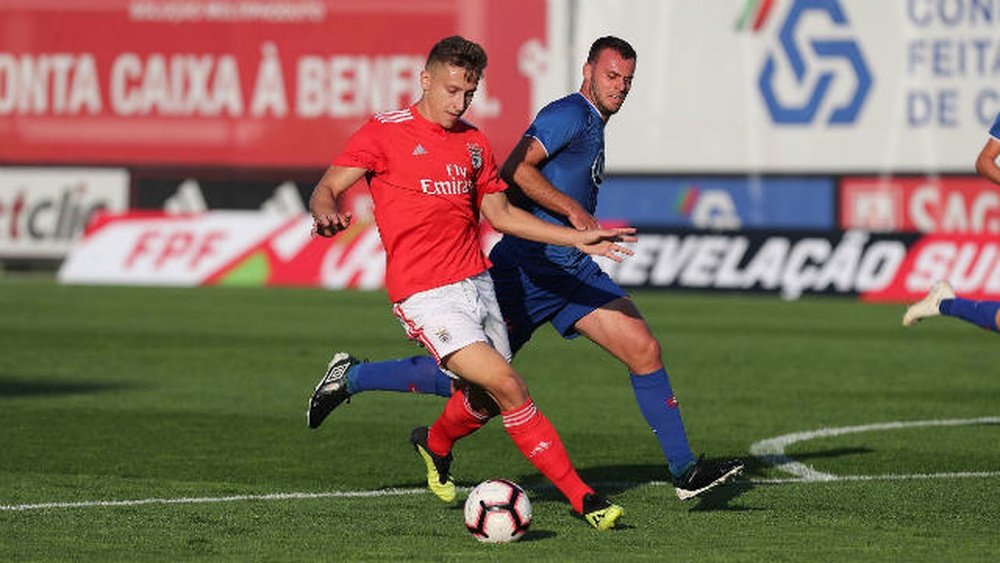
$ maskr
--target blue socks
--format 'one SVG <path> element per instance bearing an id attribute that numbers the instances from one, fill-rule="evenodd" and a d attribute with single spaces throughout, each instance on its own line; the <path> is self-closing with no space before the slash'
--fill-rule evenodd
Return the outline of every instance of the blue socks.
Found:
<path id="1" fill-rule="evenodd" d="M 416 356 L 404 359 L 365 363 L 355 366 L 349 371 L 347 390 L 352 395 L 366 391 L 380 390 L 432 394 L 450 398 L 452 393 L 451 389 L 452 379 L 441 371 L 433 358 L 426 356 Z"/>
<path id="2" fill-rule="evenodd" d="M 1000 302 L 992 301 L 977 301 L 960 298 L 940 300 L 939 311 L 944 315 L 956 317 L 977 325 L 988 330 L 998 332 L 996 320 L 997 313 L 1000 308 Z"/>
<path id="3" fill-rule="evenodd" d="M 668 462 L 670 471 L 674 477 L 680 476 L 696 461 L 688 443 L 683 422 L 665 368 L 660 369 L 647 375 L 629 374 L 639 408 L 655 435 Z"/>

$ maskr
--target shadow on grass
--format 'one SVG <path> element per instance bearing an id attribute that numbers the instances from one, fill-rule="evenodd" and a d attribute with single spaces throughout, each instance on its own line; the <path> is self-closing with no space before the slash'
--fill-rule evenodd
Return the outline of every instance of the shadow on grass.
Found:
<path id="1" fill-rule="evenodd" d="M 19 397 L 42 396 L 86 394 L 126 389 L 131 386 L 116 383 L 89 381 L 79 381 L 67 382 L 63 381 L 25 380 L 0 378 L 0 398 L 9 397 Z"/>
<path id="2" fill-rule="evenodd" d="M 742 475 L 731 482 L 702 494 L 697 499 L 697 504 L 691 508 L 691 512 L 710 511 L 738 511 L 759 510 L 731 504 L 731 502 L 756 487 L 749 479 L 763 476 L 769 468 L 775 464 L 793 459 L 799 461 L 834 458 L 847 455 L 868 454 L 873 450 L 866 448 L 837 448 L 827 450 L 798 453 L 793 456 L 782 457 L 776 456 L 766 456 L 763 460 L 752 456 L 745 460 L 746 464 Z"/>
<path id="3" fill-rule="evenodd" d="M 690 509 L 691 512 L 732 511 L 736 512 L 753 511 L 762 509 L 730 504 L 736 499 L 754 488 L 752 482 L 738 479 L 717 487 L 700 495 L 696 500 L 697 504 Z"/>
<path id="4" fill-rule="evenodd" d="M 767 455 L 759 459 L 754 457 L 748 460 L 745 473 L 754 476 L 763 477 L 769 468 L 790 461 L 802 462 L 834 458 L 852 455 L 868 454 L 873 452 L 871 448 L 859 447 L 851 448 L 836 448 L 807 452 L 798 452 L 791 454 L 787 453 L 781 456 Z"/>
<path id="5" fill-rule="evenodd" d="M 611 497 L 637 487 L 653 483 L 667 491 L 669 496 L 674 497 L 673 486 L 669 484 L 669 476 L 663 464 L 632 464 L 628 465 L 607 465 L 581 469 L 579 473 L 583 480 L 593 486 L 600 494 Z M 743 473 L 731 481 L 704 493 L 688 502 L 693 504 L 690 511 L 748 511 L 753 509 L 734 503 L 738 498 L 755 487 L 751 480 L 768 476 L 773 464 L 752 456 L 746 456 Z M 530 491 L 533 500 L 560 502 L 565 500 L 561 493 L 539 473 L 525 473 L 513 479 Z M 871 448 L 840 448 L 796 453 L 785 458 L 773 457 L 767 460 L 775 463 L 791 459 L 802 462 L 871 453 Z M 393 487 L 422 487 L 423 483 L 394 484 Z M 722 461 L 724 458 L 711 458 L 710 461 Z M 461 510 L 460 503 L 453 508 Z"/>
<path id="6" fill-rule="evenodd" d="M 628 465 L 609 465 L 585 468 L 579 471 L 581 477 L 597 489 L 600 494 L 611 497 L 640 486 L 654 484 L 664 489 L 670 497 L 674 496 L 673 486 L 669 482 L 666 467 L 661 464 L 632 464 Z M 750 455 L 744 458 L 745 468 L 740 476 L 689 501 L 692 512 L 709 511 L 744 511 L 757 510 L 740 505 L 737 500 L 744 494 L 756 487 L 751 480 L 768 476 L 773 465 Z M 557 502 L 564 502 L 564 498 L 560 492 L 538 473 L 525 473 L 513 479 L 530 491 L 533 500 Z M 796 453 L 785 458 L 774 457 L 768 461 L 776 462 L 790 459 L 803 462 L 872 453 L 870 448 L 840 448 Z M 422 487 L 422 483 L 408 483 L 397 487 Z M 711 461 L 722 461 L 724 458 L 712 458 Z M 459 511 L 462 505 L 458 504 L 454 508 Z"/>
<path id="7" fill-rule="evenodd" d="M 799 452 L 792 454 L 788 454 L 788 457 L 798 461 L 824 459 L 833 458 L 851 455 L 866 454 L 872 453 L 875 450 L 865 447 L 856 447 L 852 448 L 836 448 L 824 450 L 808 452 Z"/>
<path id="8" fill-rule="evenodd" d="M 529 542 L 549 539 L 558 536 L 556 532 L 548 530 L 538 530 L 530 529 L 521 537 L 520 542 Z"/>
<path id="9" fill-rule="evenodd" d="M 593 486 L 600 494 L 611 497 L 637 487 L 653 483 L 665 490 L 670 497 L 674 497 L 673 486 L 669 484 L 666 467 L 659 464 L 612 465 L 586 468 L 579 471 L 581 477 Z M 730 505 L 732 501 L 754 487 L 751 483 L 741 476 L 700 496 L 692 510 L 729 510 L 733 511 L 748 510 L 744 507 Z M 518 482 L 532 491 L 532 498 L 545 501 L 564 501 L 563 496 L 558 490 L 536 473 L 520 475 Z"/>

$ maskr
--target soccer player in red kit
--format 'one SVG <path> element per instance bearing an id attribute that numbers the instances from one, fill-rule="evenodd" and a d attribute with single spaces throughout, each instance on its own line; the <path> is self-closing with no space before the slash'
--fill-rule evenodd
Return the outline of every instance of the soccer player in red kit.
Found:
<path id="1" fill-rule="evenodd" d="M 479 212 L 499 231 L 535 241 L 575 247 L 586 253 L 617 259 L 632 252 L 616 243 L 634 241 L 634 229 L 577 230 L 545 222 L 508 203 L 490 146 L 482 132 L 460 119 L 470 104 L 486 64 L 486 54 L 479 45 L 454 35 L 436 43 L 420 76 L 422 96 L 415 104 L 402 110 L 378 114 L 354 134 L 315 187 L 310 203 L 316 234 L 330 237 L 350 224 L 350 214 L 339 211 L 338 196 L 363 177 L 367 179 L 374 202 L 374 214 L 386 253 L 386 286 L 393 309 L 410 338 L 421 343 L 446 370 L 463 381 L 432 426 L 416 428 L 410 438 L 426 465 L 429 488 L 444 501 L 455 499 L 455 487 L 450 475 L 451 449 L 456 440 L 480 428 L 483 415 L 473 406 L 484 391 L 500 409 L 506 431 L 520 451 L 567 497 L 576 512 L 596 529 L 611 529 L 625 511 L 599 495 L 579 477 L 554 427 L 533 403 L 525 383 L 510 365 L 511 351 L 478 234 Z"/>

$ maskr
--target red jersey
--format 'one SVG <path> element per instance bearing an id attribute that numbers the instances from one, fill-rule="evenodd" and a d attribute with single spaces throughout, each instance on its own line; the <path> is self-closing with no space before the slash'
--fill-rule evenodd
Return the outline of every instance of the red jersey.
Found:
<path id="1" fill-rule="evenodd" d="M 502 191 L 508 186 L 498 178 L 495 159 L 484 135 L 472 125 L 460 120 L 450 131 L 420 115 L 415 106 L 400 110 L 377 114 L 351 137 L 346 147 L 334 160 L 333 165 L 368 169 L 367 177 L 374 202 L 374 214 L 386 255 L 386 285 L 390 301 L 399 302 L 415 293 L 456 282 L 485 271 L 490 265 L 482 250 L 478 232 L 479 204 L 484 194 Z"/>

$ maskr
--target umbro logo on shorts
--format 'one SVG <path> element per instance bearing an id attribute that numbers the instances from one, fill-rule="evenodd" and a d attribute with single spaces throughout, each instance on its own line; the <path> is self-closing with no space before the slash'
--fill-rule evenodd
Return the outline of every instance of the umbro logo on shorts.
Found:
<path id="1" fill-rule="evenodd" d="M 427 152 L 422 145 L 418 143 L 411 153 L 412 156 L 424 155 L 428 153 Z"/>

